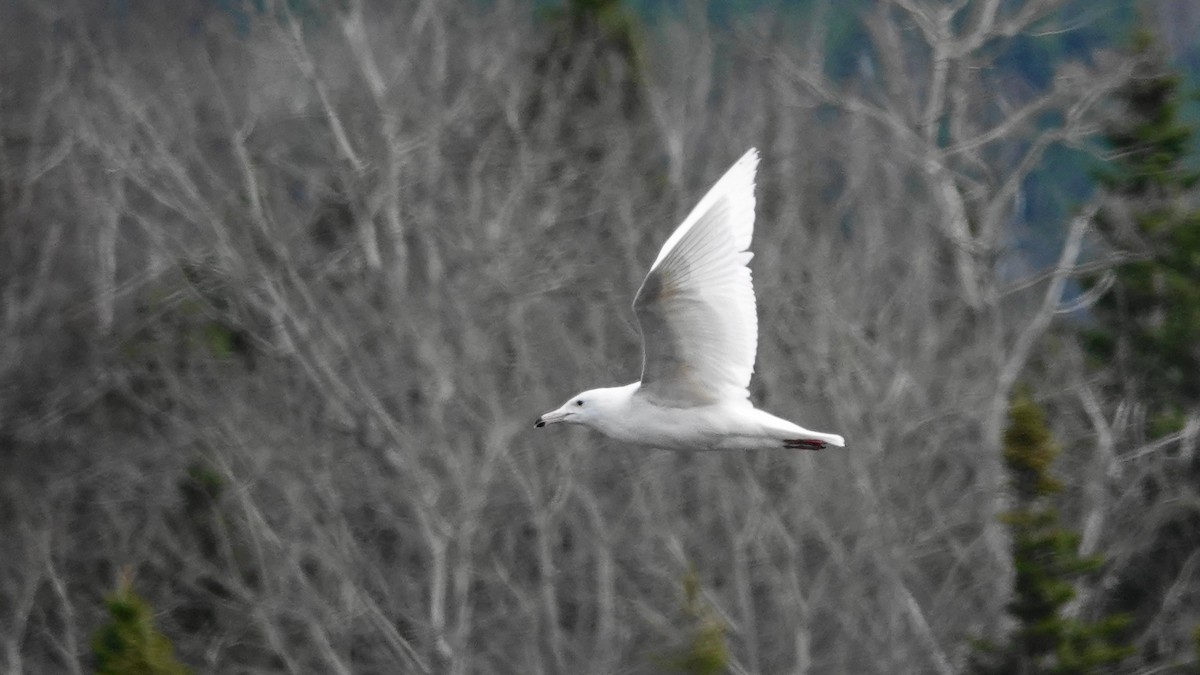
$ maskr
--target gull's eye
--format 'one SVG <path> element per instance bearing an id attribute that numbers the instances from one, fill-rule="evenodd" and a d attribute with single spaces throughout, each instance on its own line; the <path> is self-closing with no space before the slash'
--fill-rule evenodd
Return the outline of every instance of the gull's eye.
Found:
<path id="1" fill-rule="evenodd" d="M 583 406 L 584 404 L 583 400 L 578 400 L 574 403 L 578 406 Z"/>

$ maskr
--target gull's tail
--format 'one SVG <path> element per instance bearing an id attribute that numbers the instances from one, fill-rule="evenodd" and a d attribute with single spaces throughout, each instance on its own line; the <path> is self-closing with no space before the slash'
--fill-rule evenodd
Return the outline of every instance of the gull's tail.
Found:
<path id="1" fill-rule="evenodd" d="M 792 449 L 820 450 L 829 446 L 844 447 L 846 442 L 841 435 L 812 431 L 761 410 L 755 409 L 755 413 L 759 416 L 759 420 L 768 436 L 780 443 L 780 447 Z"/>
<path id="2" fill-rule="evenodd" d="M 845 443 L 844 439 L 841 435 L 818 432 L 806 431 L 803 436 L 796 438 L 783 439 L 783 447 L 790 449 L 820 450 L 831 445 L 838 447 L 844 447 Z"/>

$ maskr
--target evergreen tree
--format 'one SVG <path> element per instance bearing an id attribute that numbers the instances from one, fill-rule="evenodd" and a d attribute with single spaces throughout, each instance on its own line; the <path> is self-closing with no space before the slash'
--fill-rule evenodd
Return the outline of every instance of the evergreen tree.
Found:
<path id="1" fill-rule="evenodd" d="M 1200 174 L 1188 165 L 1193 130 L 1180 121 L 1180 77 L 1170 70 L 1151 32 L 1137 32 L 1132 51 L 1135 72 L 1119 94 L 1120 112 L 1103 134 L 1112 158 L 1096 176 L 1108 200 L 1097 225 L 1112 248 L 1130 254 L 1133 260 L 1116 267 L 1113 287 L 1093 308 L 1097 327 L 1086 334 L 1089 350 L 1101 362 L 1115 365 L 1123 383 L 1151 406 L 1151 435 L 1177 430 L 1185 413 L 1200 404 L 1200 209 L 1188 200 Z M 1100 280 L 1093 278 L 1085 283 L 1093 286 Z"/>
<path id="2" fill-rule="evenodd" d="M 152 610 L 132 589 L 129 574 L 124 572 L 117 591 L 107 599 L 109 619 L 96 633 L 92 645 L 95 658 L 97 675 L 188 675 L 191 671 L 176 660 L 171 642 L 154 628 Z"/>
<path id="3" fill-rule="evenodd" d="M 1076 579 L 1100 568 L 1101 558 L 1078 555 L 1079 535 L 1061 525 L 1052 501 L 1062 487 L 1049 471 L 1059 451 L 1045 423 L 1042 411 L 1027 393 L 1019 393 L 1011 404 L 1003 451 L 1015 507 L 1003 516 L 1012 536 L 1012 552 L 1015 571 L 1014 596 L 1007 609 L 1017 626 L 1002 646 L 980 644 L 972 660 L 975 672 L 990 674 L 1080 674 L 1096 672 L 1097 667 L 1118 663 L 1134 651 L 1116 639 L 1126 620 L 1123 616 L 1108 616 L 1095 623 L 1063 615 L 1064 608 L 1074 597 Z"/>
<path id="4" fill-rule="evenodd" d="M 1097 177 L 1106 201 L 1098 224 L 1110 247 L 1134 258 L 1113 270 L 1113 287 L 1094 308 L 1095 327 L 1084 334 L 1091 356 L 1115 370 L 1117 391 L 1147 406 L 1146 434 L 1154 439 L 1182 428 L 1188 415 L 1200 413 L 1200 205 L 1197 201 L 1198 163 L 1194 153 L 1194 130 L 1182 121 L 1181 77 L 1170 68 L 1152 33 L 1144 30 L 1136 34 L 1131 47 L 1133 75 L 1119 93 L 1117 114 L 1104 132 L 1111 159 Z M 1143 476 L 1138 484 L 1146 505 L 1179 504 L 1178 508 L 1149 510 L 1154 516 L 1144 520 L 1133 555 L 1124 556 L 1108 596 L 1110 609 L 1129 613 L 1134 632 L 1145 636 L 1141 641 L 1142 656 L 1152 662 L 1177 654 L 1186 629 L 1166 630 L 1154 627 L 1160 609 L 1178 591 L 1200 530 L 1200 512 L 1193 497 L 1200 477 L 1200 458 L 1189 461 L 1168 460 L 1169 471 Z"/>
<path id="5" fill-rule="evenodd" d="M 1197 625 L 1193 631 L 1193 635 L 1195 658 L 1193 666 L 1194 672 L 1200 674 L 1200 625 Z"/>
<path id="6" fill-rule="evenodd" d="M 672 655 L 658 661 L 665 672 L 681 673 L 685 675 L 717 675 L 726 671 L 728 664 L 728 651 L 725 639 L 725 626 L 700 596 L 700 580 L 693 568 L 683 579 L 684 600 L 682 620 L 688 627 L 684 642 L 674 650 Z"/>
<path id="7" fill-rule="evenodd" d="M 636 15 L 620 0 L 568 0 L 564 5 L 544 12 L 550 37 L 547 50 L 537 58 L 535 68 L 539 78 L 556 81 L 565 86 L 572 102 L 580 111 L 598 108 L 603 102 L 615 103 L 620 115 L 626 120 L 633 120 L 644 112 L 641 90 L 645 67 L 642 40 Z M 586 75 L 580 79 L 571 73 L 581 68 Z M 531 113 L 536 117 L 541 111 L 535 108 Z"/>

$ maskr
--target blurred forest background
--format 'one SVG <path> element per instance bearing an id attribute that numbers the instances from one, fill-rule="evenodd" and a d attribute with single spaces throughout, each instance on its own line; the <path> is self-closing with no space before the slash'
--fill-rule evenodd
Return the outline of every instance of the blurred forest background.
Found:
<path id="1" fill-rule="evenodd" d="M 80 2 L 0 1 L 0 668 L 2 673 L 183 672 L 222 673 L 731 673 L 1200 672 L 1200 214 L 1195 89 L 1200 71 L 1200 1 L 888 0 L 711 3 L 523 0 Z M 691 454 L 631 448 L 579 430 L 532 431 L 533 418 L 582 387 L 636 380 L 641 350 L 629 303 L 658 247 L 712 181 L 751 145 L 762 150 L 754 263 L 761 334 L 753 397 L 764 409 L 848 437 L 845 451 Z"/>

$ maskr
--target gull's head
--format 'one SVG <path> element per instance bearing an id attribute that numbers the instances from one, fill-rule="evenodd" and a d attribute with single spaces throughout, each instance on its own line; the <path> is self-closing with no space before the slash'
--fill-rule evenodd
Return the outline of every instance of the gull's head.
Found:
<path id="1" fill-rule="evenodd" d="M 557 423 L 582 424 L 600 430 L 606 421 L 618 414 L 621 407 L 628 403 L 630 395 L 627 387 L 616 387 L 589 390 L 577 394 L 569 399 L 559 408 L 548 412 L 540 416 L 534 424 L 538 428 Z"/>

